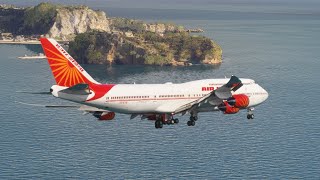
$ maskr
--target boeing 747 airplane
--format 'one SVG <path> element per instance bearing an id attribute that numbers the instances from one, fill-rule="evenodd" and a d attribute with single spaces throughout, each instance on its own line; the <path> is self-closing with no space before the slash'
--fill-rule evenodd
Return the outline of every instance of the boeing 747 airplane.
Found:
<path id="1" fill-rule="evenodd" d="M 198 113 L 203 112 L 219 111 L 225 114 L 234 114 L 242 110 L 248 110 L 247 119 L 254 119 L 253 111 L 254 107 L 264 102 L 268 97 L 267 91 L 265 90 L 253 80 L 249 79 L 241 79 L 232 75 L 230 79 L 209 79 L 199 80 L 176 84 L 171 83 L 159 84 L 101 84 L 93 79 L 68 53 L 66 50 L 53 39 L 41 38 L 40 41 L 56 82 L 56 84 L 51 87 L 50 91 L 53 96 L 81 104 L 80 109 L 91 113 L 100 120 L 110 120 L 114 119 L 116 113 L 130 114 L 132 119 L 138 116 L 142 119 L 155 120 L 155 128 L 162 128 L 164 124 L 177 124 L 179 120 L 173 117 L 178 114 L 189 114 L 190 116 L 187 126 L 194 126 L 198 118 Z"/>

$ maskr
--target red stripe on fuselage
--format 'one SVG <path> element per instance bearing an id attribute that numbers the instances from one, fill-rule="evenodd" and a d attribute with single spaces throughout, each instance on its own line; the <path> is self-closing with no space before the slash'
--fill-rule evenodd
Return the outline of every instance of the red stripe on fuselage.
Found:
<path id="1" fill-rule="evenodd" d="M 98 99 L 102 97 L 110 91 L 115 85 L 113 84 L 97 84 L 91 83 L 89 86 L 89 87 L 93 92 L 94 90 L 95 96 L 90 99 L 86 101 L 92 101 Z"/>

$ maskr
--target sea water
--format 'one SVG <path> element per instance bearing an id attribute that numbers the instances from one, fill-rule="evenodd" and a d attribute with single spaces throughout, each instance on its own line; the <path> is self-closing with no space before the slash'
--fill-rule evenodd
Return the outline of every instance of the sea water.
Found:
<path id="1" fill-rule="evenodd" d="M 178 1 L 162 1 L 152 2 L 139 0 L 135 7 L 122 5 L 115 1 L 95 2 L 84 1 L 87 5 L 107 11 L 109 16 L 122 16 L 150 21 L 168 21 L 194 28 L 202 28 L 206 32 L 202 34 L 216 40 L 223 48 L 223 63 L 219 66 L 161 67 L 87 65 L 83 67 L 97 80 L 104 83 L 164 83 L 169 81 L 175 83 L 200 79 L 229 77 L 233 75 L 253 79 L 269 92 L 269 99 L 263 104 L 255 108 L 255 120 L 247 120 L 245 110 L 232 116 L 219 113 L 201 113 L 195 127 L 186 126 L 188 115 L 182 116 L 178 125 L 166 126 L 162 129 L 155 129 L 153 122 L 143 121 L 139 119 L 129 120 L 129 115 L 116 114 L 116 121 L 99 122 L 92 115 L 84 115 L 76 109 L 47 109 L 42 107 L 28 106 L 17 103 L 22 102 L 37 104 L 71 104 L 47 95 L 31 95 L 16 92 L 21 91 L 47 91 L 55 83 L 46 61 L 40 60 L 18 60 L 17 56 L 33 53 L 34 47 L 18 45 L 0 45 L 0 91 L 1 95 L 0 122 L 0 179 L 60 179 L 64 178 L 83 179 L 244 179 L 320 179 L 320 125 L 319 110 L 320 24 L 317 0 L 304 3 L 297 1 L 274 1 L 269 2 L 243 1 L 231 4 L 218 1 Z"/>

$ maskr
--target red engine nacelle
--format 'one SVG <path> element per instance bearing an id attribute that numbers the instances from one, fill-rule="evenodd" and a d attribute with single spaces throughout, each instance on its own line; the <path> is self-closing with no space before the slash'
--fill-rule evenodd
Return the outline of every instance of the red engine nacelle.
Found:
<path id="1" fill-rule="evenodd" d="M 99 118 L 99 120 L 113 120 L 115 116 L 115 113 L 113 112 L 110 112 L 106 113 L 102 113 Z"/>
<path id="2" fill-rule="evenodd" d="M 225 102 L 218 107 L 219 109 L 220 110 L 226 114 L 233 114 L 238 113 L 240 109 L 236 107 L 233 107 L 228 104 L 228 102 Z"/>
<path id="3" fill-rule="evenodd" d="M 238 108 L 243 109 L 248 107 L 249 103 L 249 97 L 243 94 L 237 94 L 239 95 L 234 95 L 230 98 L 227 100 L 228 104 L 236 108 Z"/>

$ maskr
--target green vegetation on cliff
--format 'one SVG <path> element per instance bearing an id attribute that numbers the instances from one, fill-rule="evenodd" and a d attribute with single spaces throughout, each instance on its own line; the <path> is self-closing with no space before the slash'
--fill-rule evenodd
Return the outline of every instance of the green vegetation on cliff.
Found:
<path id="1" fill-rule="evenodd" d="M 59 6 L 49 3 L 41 3 L 38 5 L 33 7 L 25 8 L 0 8 L 0 25 L 1 29 L 0 30 L 6 32 L 10 32 L 14 34 L 30 35 L 39 34 L 46 34 L 51 27 L 55 21 L 56 13 L 57 15 L 56 8 Z"/>
<path id="2" fill-rule="evenodd" d="M 187 33 L 168 33 L 161 35 L 151 32 L 147 32 L 135 33 L 129 36 L 124 34 L 113 34 L 95 31 L 77 35 L 75 40 L 69 44 L 69 52 L 78 59 L 81 60 L 80 63 L 87 63 L 91 64 L 102 63 L 131 64 L 165 65 L 184 65 L 190 63 L 204 63 L 204 60 L 208 59 L 212 63 L 219 63 L 221 60 L 221 50 L 218 45 L 208 38 L 201 36 L 192 36 Z"/>
<path id="3" fill-rule="evenodd" d="M 4 32 L 8 32 L 12 33 L 16 35 L 38 35 L 47 34 L 52 27 L 56 20 L 58 9 L 65 9 L 71 11 L 75 9 L 87 9 L 87 6 L 68 6 L 58 5 L 50 3 L 41 3 L 36 6 L 25 8 L 19 8 L 12 6 L 6 8 L 0 7 L 0 31 Z"/>
<path id="4" fill-rule="evenodd" d="M 169 33 L 164 35 L 163 37 L 155 33 L 149 32 L 138 34 L 141 38 L 145 40 L 146 44 L 139 44 L 142 46 L 147 46 L 147 49 L 152 49 L 155 51 L 150 54 L 155 55 L 160 54 L 169 58 L 173 57 L 181 61 L 190 61 L 194 63 L 198 63 L 207 56 L 213 56 L 214 52 L 214 47 L 212 41 L 208 38 L 201 36 L 192 36 L 185 32 L 179 33 Z"/>
<path id="5" fill-rule="evenodd" d="M 49 3 L 41 3 L 35 7 L 27 8 L 25 11 L 23 24 L 20 30 L 24 34 L 30 35 L 35 34 L 46 34 L 54 23 L 57 12 L 57 10 L 56 12 L 57 6 L 53 4 Z"/>
<path id="6" fill-rule="evenodd" d="M 143 21 L 135 20 L 124 18 L 112 18 L 112 25 L 114 29 L 121 31 L 125 31 L 140 32 L 144 31 L 145 29 Z"/>
<path id="7" fill-rule="evenodd" d="M 116 40 L 115 39 L 116 37 L 108 33 L 102 33 L 98 32 L 94 31 L 96 32 L 87 33 L 83 33 L 76 36 L 75 40 L 70 42 L 69 45 L 69 53 L 80 63 L 89 64 L 93 64 L 106 63 L 107 52 L 110 51 L 111 47 L 111 43 Z"/>

